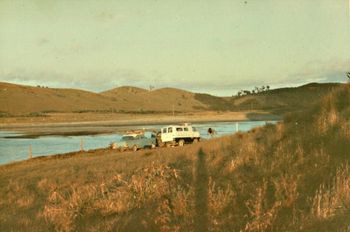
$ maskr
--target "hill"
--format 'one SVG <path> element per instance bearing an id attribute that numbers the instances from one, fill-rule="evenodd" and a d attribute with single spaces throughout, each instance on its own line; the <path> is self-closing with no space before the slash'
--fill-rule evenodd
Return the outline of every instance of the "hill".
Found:
<path id="1" fill-rule="evenodd" d="M 113 89 L 100 93 L 96 93 L 74 89 L 63 89 L 49 88 L 26 86 L 0 82 L 0 112 L 1 116 L 21 115 L 34 116 L 45 114 L 49 112 L 104 112 L 137 113 L 184 112 L 209 111 L 236 111 L 261 110 L 279 114 L 310 108 L 318 100 L 335 89 L 341 86 L 341 84 L 309 84 L 301 87 L 276 89 L 257 94 L 238 97 L 219 97 L 206 94 L 195 93 L 173 88 L 165 88 L 149 91 L 144 89 L 128 86 Z"/>
<path id="2" fill-rule="evenodd" d="M 251 96 L 246 96 L 235 98 L 230 101 L 235 108 L 242 109 L 249 109 L 249 108 L 270 110 L 275 113 L 293 112 L 310 108 L 316 103 L 325 96 L 342 85 L 338 83 L 310 83 L 299 87 L 275 89 L 255 95 Z"/>
<path id="3" fill-rule="evenodd" d="M 185 112 L 198 110 L 199 109 L 206 109 L 207 106 L 194 98 L 195 94 L 190 92 L 174 88 L 165 88 L 157 89 L 150 91 L 134 87 L 120 87 L 104 92 L 100 93 L 104 96 L 111 97 L 117 99 L 122 97 L 134 110 L 138 110 L 162 112 L 181 111 L 185 111 Z"/>
<path id="4" fill-rule="evenodd" d="M 61 89 L 37 87 L 18 85 L 0 82 L 0 112 L 3 116 L 10 115 L 34 115 L 50 112 L 118 112 L 155 112 L 188 111 L 194 111 L 198 108 L 205 108 L 206 106 L 193 98 L 193 94 L 182 90 L 174 89 L 160 89 L 150 92 L 146 90 L 134 87 L 122 87 L 107 91 L 99 94 L 81 90 L 73 89 Z"/>
<path id="5" fill-rule="evenodd" d="M 7 83 L 0 83 L 0 109 L 1 113 L 6 114 L 15 115 L 51 112 L 68 112 L 79 111 L 100 110 L 104 110 L 114 108 L 115 104 L 112 99 L 98 94 L 86 91 L 73 89 L 61 89 L 37 87 L 18 85 Z"/>
<path id="6" fill-rule="evenodd" d="M 182 147 L 142 151 L 134 153 L 119 153 L 112 150 L 100 150 L 60 156 L 39 158 L 0 167 L 0 226 L 3 231 L 45 231 L 49 230 L 64 231 L 350 231 L 350 168 L 349 163 L 350 145 L 350 85 L 346 85 L 322 98 L 316 105 L 305 112 L 300 112 L 287 116 L 283 123 L 258 128 L 251 131 Z"/>
<path id="7" fill-rule="evenodd" d="M 118 87 L 113 89 L 102 92 L 101 91 L 101 95 L 103 95 L 107 96 L 112 97 L 120 95 L 126 95 L 130 96 L 144 94 L 148 92 L 148 90 L 136 87 L 128 86 L 121 86 L 123 87 Z"/>
<path id="8" fill-rule="evenodd" d="M 338 83 L 311 83 L 299 87 L 275 89 L 256 94 L 252 94 L 244 96 L 239 96 L 223 98 L 213 96 L 206 94 L 196 94 L 195 98 L 204 104 L 209 106 L 210 109 L 215 110 L 229 110 L 233 111 L 250 110 L 265 110 L 277 114 L 283 114 L 287 112 L 292 112 L 309 108 L 323 97 L 342 85 Z"/>

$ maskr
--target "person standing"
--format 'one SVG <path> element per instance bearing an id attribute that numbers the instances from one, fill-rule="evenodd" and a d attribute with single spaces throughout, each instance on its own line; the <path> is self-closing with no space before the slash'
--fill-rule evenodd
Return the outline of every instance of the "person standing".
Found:
<path id="1" fill-rule="evenodd" d="M 216 131 L 210 127 L 208 130 L 208 135 L 210 135 L 211 137 L 215 137 L 214 136 L 216 133 Z"/>

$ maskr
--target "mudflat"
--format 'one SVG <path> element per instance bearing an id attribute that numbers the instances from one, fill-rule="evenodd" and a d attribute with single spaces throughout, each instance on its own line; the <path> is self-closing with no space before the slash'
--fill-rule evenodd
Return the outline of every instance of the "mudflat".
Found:
<path id="1" fill-rule="evenodd" d="M 0 130 L 17 131 L 26 134 L 25 136 L 35 137 L 41 135 L 76 135 L 93 134 L 112 133 L 133 126 L 149 125 L 168 124 L 189 122 L 190 123 L 220 122 L 231 121 L 246 121 L 269 120 L 281 120 L 280 116 L 274 115 L 267 112 L 261 111 L 227 112 L 217 112 L 209 111 L 207 112 L 184 113 L 168 114 L 164 113 L 154 114 L 133 114 L 111 113 L 51 113 L 44 116 L 32 117 L 14 117 L 0 118 Z"/>
<path id="2" fill-rule="evenodd" d="M 279 120 L 281 117 L 265 111 L 251 111 L 229 112 L 220 112 L 208 111 L 206 112 L 182 113 L 169 114 L 169 113 L 136 114 L 118 113 L 50 113 L 34 117 L 6 117 L 0 118 L 0 129 L 6 128 L 21 127 L 60 126 L 97 125 L 116 125 L 120 126 L 127 125 L 136 125 L 168 123 L 191 122 L 229 121 L 270 120 Z"/>

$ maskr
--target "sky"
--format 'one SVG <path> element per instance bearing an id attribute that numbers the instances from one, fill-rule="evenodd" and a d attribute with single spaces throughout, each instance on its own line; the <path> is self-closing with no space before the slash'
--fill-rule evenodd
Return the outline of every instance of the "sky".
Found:
<path id="1" fill-rule="evenodd" d="M 241 89 L 252 89 L 256 86 L 268 85 L 272 88 L 296 86 L 312 82 L 346 82 L 345 73 L 350 70 L 350 0 L 190 0 L 104 0 L 100 1 L 78 0 L 22 0 L 0 0 L 0 81 L 31 85 L 39 85 L 60 88 L 76 88 L 98 92 L 125 85 L 146 88 L 174 87 L 196 92 L 203 92 L 221 96 L 231 96 Z"/>

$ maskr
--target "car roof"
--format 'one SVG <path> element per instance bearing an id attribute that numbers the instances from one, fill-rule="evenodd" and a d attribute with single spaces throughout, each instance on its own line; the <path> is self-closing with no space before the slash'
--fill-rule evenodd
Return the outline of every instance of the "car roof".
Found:
<path id="1" fill-rule="evenodd" d="M 134 130 L 132 131 L 127 131 L 123 136 L 122 134 L 123 138 L 125 136 L 130 136 L 135 137 L 144 135 L 144 131 L 138 130 Z"/>
<path id="2" fill-rule="evenodd" d="M 135 137 L 143 135 L 141 134 L 126 134 L 122 135 L 122 137 Z"/>

